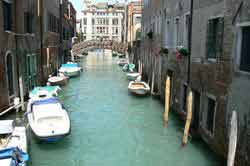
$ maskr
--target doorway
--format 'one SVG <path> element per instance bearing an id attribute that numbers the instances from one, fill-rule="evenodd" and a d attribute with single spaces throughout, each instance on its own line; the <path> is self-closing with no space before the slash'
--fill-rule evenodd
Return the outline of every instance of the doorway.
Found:
<path id="1" fill-rule="evenodd" d="M 15 67 L 14 58 L 13 54 L 9 52 L 8 54 L 7 52 L 6 59 L 6 70 L 7 82 L 8 94 L 10 103 L 11 103 L 15 96 L 16 88 L 16 84 Z"/>

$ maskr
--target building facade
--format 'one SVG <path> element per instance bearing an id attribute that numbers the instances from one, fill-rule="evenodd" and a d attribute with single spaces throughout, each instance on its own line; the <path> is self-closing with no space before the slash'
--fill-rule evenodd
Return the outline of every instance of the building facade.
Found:
<path id="1" fill-rule="evenodd" d="M 13 101 L 15 97 L 19 97 L 24 100 L 28 97 L 28 93 L 34 86 L 43 85 L 46 81 L 49 75 L 56 71 L 58 65 L 63 62 L 60 60 L 61 54 L 59 54 L 60 42 L 60 20 L 59 0 L 20 0 L 16 1 L 12 0 L 1 0 L 0 3 L 0 77 L 0 112 L 8 108 L 13 105 Z M 75 21 L 72 21 L 70 25 L 71 32 L 73 37 L 73 28 L 75 32 Z M 75 11 L 71 10 L 72 12 L 71 17 L 75 20 Z M 71 41 L 70 37 L 67 41 Z"/>
<path id="2" fill-rule="evenodd" d="M 247 44 L 249 46 L 249 1 L 215 0 L 193 0 L 193 6 L 192 25 L 190 30 L 191 16 L 190 8 L 191 0 L 184 1 L 168 0 L 143 0 L 142 29 L 143 37 L 140 46 L 135 48 L 135 63 L 143 66 L 143 78 L 153 86 L 153 92 L 160 96 L 161 100 L 165 102 L 165 92 L 167 87 L 169 90 L 169 94 L 171 109 L 178 113 L 181 119 L 185 120 L 187 115 L 187 107 L 188 103 L 187 96 L 191 91 L 193 95 L 192 106 L 192 112 L 191 135 L 201 137 L 209 146 L 213 150 L 219 155 L 225 158 L 227 157 L 230 131 L 230 122 L 232 111 L 237 111 L 238 117 L 238 139 L 236 161 L 236 165 L 248 165 L 250 152 L 248 147 L 249 133 L 249 110 L 250 106 L 247 101 L 250 97 L 243 92 L 249 89 L 249 56 Z M 179 54 L 178 48 L 183 48 L 188 51 L 192 54 L 185 56 Z M 160 52 L 166 48 L 168 53 Z"/>
<path id="3" fill-rule="evenodd" d="M 120 42 L 124 40 L 124 5 L 122 4 L 114 4 L 110 5 L 107 3 L 97 3 L 95 4 L 87 5 L 87 8 L 83 11 L 83 15 L 81 19 L 81 28 L 83 41 L 84 40 L 100 39 L 107 40 L 114 40 Z"/>

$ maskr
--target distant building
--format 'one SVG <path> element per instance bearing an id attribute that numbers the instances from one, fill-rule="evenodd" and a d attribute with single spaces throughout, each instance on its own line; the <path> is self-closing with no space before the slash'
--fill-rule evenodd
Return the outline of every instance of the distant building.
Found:
<path id="1" fill-rule="evenodd" d="M 141 31 L 142 12 L 142 0 L 138 0 L 129 3 L 127 9 L 127 41 L 128 43 L 132 43 L 132 42 L 137 40 L 140 39 Z"/>
<path id="2" fill-rule="evenodd" d="M 124 37 L 124 5 L 122 4 L 116 4 L 110 5 L 107 3 L 98 3 L 94 4 L 88 4 L 86 9 L 83 12 L 83 16 L 82 16 L 79 29 L 81 30 L 83 36 L 83 40 L 102 39 L 106 39 L 118 41 L 123 41 Z"/>

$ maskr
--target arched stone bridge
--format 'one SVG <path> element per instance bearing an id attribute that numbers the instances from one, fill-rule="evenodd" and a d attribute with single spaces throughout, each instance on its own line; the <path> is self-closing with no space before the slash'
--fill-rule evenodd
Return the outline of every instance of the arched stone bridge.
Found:
<path id="1" fill-rule="evenodd" d="M 127 49 L 127 48 L 126 44 L 120 42 L 109 40 L 102 40 L 104 41 L 98 40 L 87 40 L 89 41 L 85 41 L 78 43 L 74 44 L 72 47 L 72 51 L 73 55 L 78 55 L 91 50 L 96 49 L 108 49 L 121 53 L 126 53 Z"/>

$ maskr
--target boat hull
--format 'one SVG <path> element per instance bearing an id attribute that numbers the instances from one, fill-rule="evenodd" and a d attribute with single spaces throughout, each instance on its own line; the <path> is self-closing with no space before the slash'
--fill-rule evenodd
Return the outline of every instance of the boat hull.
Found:
<path id="1" fill-rule="evenodd" d="M 67 85 L 69 80 L 68 77 L 66 77 L 61 80 L 57 81 L 53 81 L 49 79 L 48 82 L 51 84 L 49 85 L 56 86 L 63 86 Z"/>
<path id="2" fill-rule="evenodd" d="M 150 88 L 146 83 L 142 82 L 137 82 L 131 81 L 129 84 L 128 89 L 130 92 L 136 95 L 140 96 L 144 96 L 148 95 L 149 91 L 150 93 Z M 137 88 L 133 87 L 133 84 L 138 84 L 138 83 L 144 86 L 143 88 Z"/>
<path id="3" fill-rule="evenodd" d="M 76 71 L 65 71 L 64 74 L 69 77 L 71 78 L 74 77 L 78 77 L 80 74 L 80 70 Z"/>
<path id="4" fill-rule="evenodd" d="M 127 79 L 130 81 L 134 81 L 140 76 L 139 72 L 138 74 L 130 73 L 132 74 L 128 73 L 127 75 Z"/>

